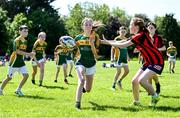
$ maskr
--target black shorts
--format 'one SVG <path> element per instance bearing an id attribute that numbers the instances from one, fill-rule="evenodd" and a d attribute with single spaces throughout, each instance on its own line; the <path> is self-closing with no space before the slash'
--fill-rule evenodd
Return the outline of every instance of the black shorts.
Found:
<path id="1" fill-rule="evenodd" d="M 162 73 L 164 66 L 165 65 L 157 64 L 151 64 L 146 66 L 144 65 L 140 68 L 144 71 L 148 68 L 150 70 L 151 70 L 160 75 Z"/>

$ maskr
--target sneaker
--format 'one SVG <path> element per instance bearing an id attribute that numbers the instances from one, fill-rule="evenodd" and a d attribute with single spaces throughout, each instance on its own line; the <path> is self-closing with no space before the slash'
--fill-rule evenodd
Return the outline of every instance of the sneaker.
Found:
<path id="1" fill-rule="evenodd" d="M 129 106 L 142 106 L 139 101 L 135 101 Z"/>
<path id="2" fill-rule="evenodd" d="M 86 93 L 86 88 L 85 90 L 84 86 L 82 92 L 85 93 Z"/>
<path id="3" fill-rule="evenodd" d="M 103 67 L 105 68 L 106 67 L 106 63 L 103 63 L 102 66 Z"/>
<path id="4" fill-rule="evenodd" d="M 68 84 L 68 80 L 66 79 L 64 79 L 64 81 L 67 85 Z"/>
<path id="5" fill-rule="evenodd" d="M 152 100 L 151 101 L 150 106 L 156 106 L 156 105 L 160 99 L 159 96 L 152 96 Z"/>
<path id="6" fill-rule="evenodd" d="M 117 83 L 118 87 L 122 90 L 122 86 L 121 81 L 118 81 Z"/>
<path id="7" fill-rule="evenodd" d="M 172 68 L 172 73 L 175 73 L 173 69 Z"/>
<path id="8" fill-rule="evenodd" d="M 20 97 L 24 96 L 24 94 L 19 90 L 14 92 L 16 93 L 14 94 L 16 94 Z"/>
<path id="9" fill-rule="evenodd" d="M 80 102 L 76 102 L 75 107 L 76 109 L 80 110 L 81 109 L 81 105 Z"/>
<path id="10" fill-rule="evenodd" d="M 156 92 L 159 96 L 160 92 L 160 83 L 157 83 L 156 86 Z"/>
<path id="11" fill-rule="evenodd" d="M 57 83 L 57 80 L 54 80 L 55 83 Z"/>
<path id="12" fill-rule="evenodd" d="M 31 79 L 33 80 L 31 80 L 32 84 L 35 84 L 35 80 Z"/>
<path id="13" fill-rule="evenodd" d="M 115 84 L 112 85 L 112 90 L 115 90 Z"/>
<path id="14" fill-rule="evenodd" d="M 0 91 L 0 96 L 4 95 L 3 94 L 3 91 L 1 89 Z"/>
<path id="15" fill-rule="evenodd" d="M 71 74 L 69 74 L 69 77 L 73 77 L 73 75 Z"/>

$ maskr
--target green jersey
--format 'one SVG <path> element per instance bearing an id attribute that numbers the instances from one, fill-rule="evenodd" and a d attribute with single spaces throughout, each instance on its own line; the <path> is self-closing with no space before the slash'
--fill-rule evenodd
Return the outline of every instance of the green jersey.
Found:
<path id="1" fill-rule="evenodd" d="M 176 58 L 175 53 L 176 55 L 177 51 L 176 47 L 172 46 L 174 47 L 168 47 L 167 49 L 167 53 L 169 53 L 172 58 L 173 56 L 174 60 Z"/>
<path id="2" fill-rule="evenodd" d="M 35 54 L 36 58 L 38 61 L 43 58 L 43 55 L 47 46 L 47 43 L 46 42 L 40 43 L 40 40 L 38 40 L 34 43 L 32 51 L 33 51 L 37 54 L 36 55 Z"/>
<path id="3" fill-rule="evenodd" d="M 13 51 L 10 57 L 9 66 L 14 67 L 21 67 L 25 65 L 24 60 L 24 56 L 22 55 L 17 54 L 16 50 L 17 51 L 18 50 L 22 51 L 26 51 L 27 46 L 27 42 L 24 38 L 19 36 L 19 37 L 14 40 L 13 45 Z"/>
<path id="4" fill-rule="evenodd" d="M 56 45 L 55 52 L 59 53 L 58 54 L 56 60 L 56 65 L 58 65 L 67 64 L 66 57 L 67 59 L 68 49 L 67 48 L 62 46 L 63 45 L 58 45 L 57 47 Z"/>
<path id="5" fill-rule="evenodd" d="M 118 48 L 119 50 L 119 55 L 117 63 L 119 64 L 122 63 L 127 63 L 127 52 L 128 54 L 127 48 Z M 115 39 L 115 40 L 120 41 L 121 40 L 118 35 Z"/>
<path id="6" fill-rule="evenodd" d="M 81 59 L 77 60 L 76 65 L 82 65 L 88 68 L 89 68 L 95 65 L 96 63 L 96 61 L 93 53 L 91 49 L 91 45 L 90 42 L 89 37 L 86 37 L 81 34 L 77 36 L 76 36 L 75 40 L 76 42 L 76 46 L 77 44 L 80 54 L 80 58 Z"/>

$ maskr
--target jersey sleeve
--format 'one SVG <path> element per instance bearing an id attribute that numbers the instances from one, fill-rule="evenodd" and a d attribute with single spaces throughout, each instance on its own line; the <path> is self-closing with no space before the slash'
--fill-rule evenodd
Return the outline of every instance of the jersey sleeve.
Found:
<path id="1" fill-rule="evenodd" d="M 32 52 L 33 51 L 35 51 L 37 47 L 38 43 L 38 41 L 36 41 L 33 46 Z"/>
<path id="2" fill-rule="evenodd" d="M 18 48 L 19 50 L 19 41 L 17 40 L 16 39 L 13 43 L 13 51 L 17 51 Z"/>

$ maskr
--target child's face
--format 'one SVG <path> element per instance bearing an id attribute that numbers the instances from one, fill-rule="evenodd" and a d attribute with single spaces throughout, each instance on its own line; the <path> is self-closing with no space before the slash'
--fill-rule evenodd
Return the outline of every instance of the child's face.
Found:
<path id="1" fill-rule="evenodd" d="M 45 34 L 41 34 L 39 37 L 39 39 L 44 41 L 46 39 L 46 35 Z"/>
<path id="2" fill-rule="evenodd" d="M 119 34 L 125 36 L 127 32 L 125 29 L 120 29 Z"/>
<path id="3" fill-rule="evenodd" d="M 133 20 L 131 20 L 129 28 L 130 30 L 131 35 L 132 34 L 136 34 L 138 31 L 138 26 L 135 26 Z"/>
<path id="4" fill-rule="evenodd" d="M 91 20 L 87 20 L 83 23 L 83 27 L 84 31 L 91 31 L 93 26 L 93 22 Z"/>
<path id="5" fill-rule="evenodd" d="M 170 41 L 169 46 L 173 46 L 173 43 L 171 42 Z"/>
<path id="6" fill-rule="evenodd" d="M 19 31 L 20 35 L 24 37 L 27 37 L 28 33 L 28 29 L 21 29 L 23 30 Z"/>
<path id="7" fill-rule="evenodd" d="M 150 34 L 154 34 L 156 30 L 156 29 L 153 25 L 149 25 L 147 28 L 150 33 Z"/>

